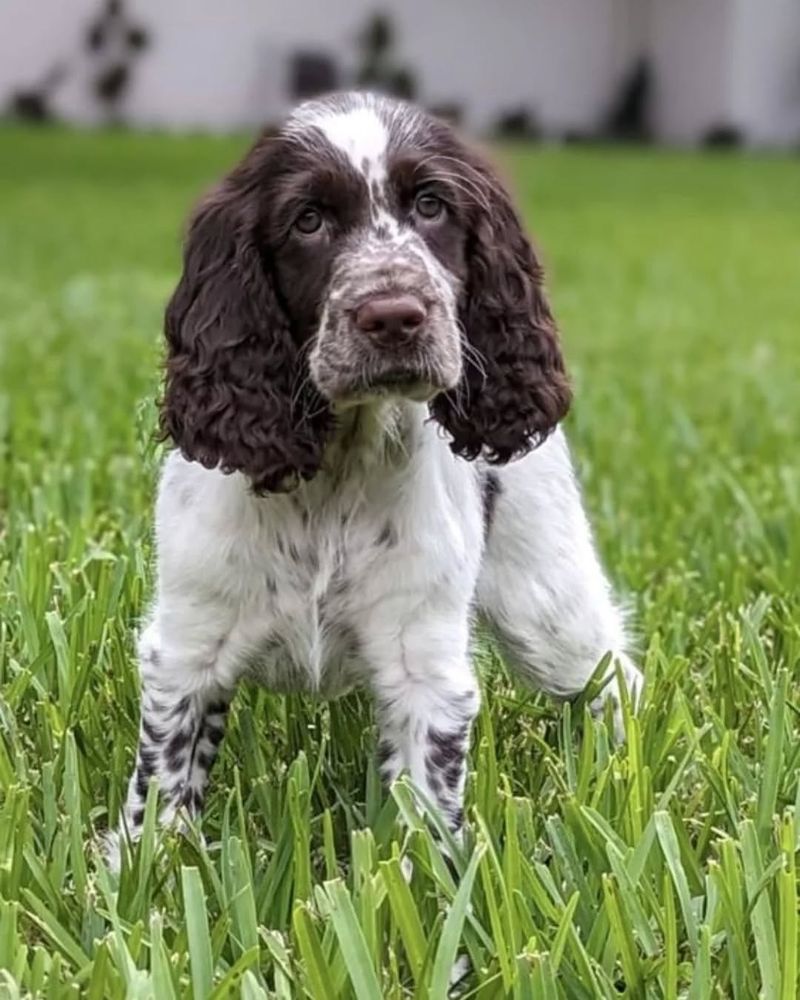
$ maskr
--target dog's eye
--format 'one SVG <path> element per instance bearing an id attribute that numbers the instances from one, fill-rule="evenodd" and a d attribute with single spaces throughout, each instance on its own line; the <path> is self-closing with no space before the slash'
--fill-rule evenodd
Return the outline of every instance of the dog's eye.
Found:
<path id="1" fill-rule="evenodd" d="M 301 233 L 305 235 L 310 235 L 318 231 L 321 227 L 323 223 L 323 218 L 321 213 L 315 208 L 307 208 L 297 217 L 294 223 L 294 227 Z"/>
<path id="2" fill-rule="evenodd" d="M 444 202 L 436 195 L 429 191 L 423 190 L 417 194 L 415 202 L 415 210 L 418 215 L 427 220 L 434 220 L 438 218 L 444 210 Z"/>

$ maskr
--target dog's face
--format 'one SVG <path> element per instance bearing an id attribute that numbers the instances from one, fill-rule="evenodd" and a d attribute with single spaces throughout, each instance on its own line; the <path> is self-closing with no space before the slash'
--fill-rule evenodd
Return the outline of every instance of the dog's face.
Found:
<path id="1" fill-rule="evenodd" d="M 458 304 L 465 268 L 467 226 L 453 173 L 433 150 L 437 129 L 406 106 L 371 106 L 316 103 L 301 108 L 287 124 L 283 149 L 285 174 L 274 189 L 264 234 L 275 264 L 276 281 L 303 343 L 308 343 L 309 374 L 323 397 L 336 406 L 352 405 L 376 395 L 397 394 L 424 400 L 456 385 L 462 372 Z"/>
<path id="2" fill-rule="evenodd" d="M 569 393 L 553 322 L 541 289 L 541 272 L 508 198 L 494 174 L 446 125 L 407 105 L 368 95 L 346 94 L 302 104 L 277 136 L 261 139 L 242 162 L 201 205 L 189 232 L 183 276 L 167 312 L 168 365 L 163 424 L 187 456 L 208 465 L 245 471 L 258 491 L 281 489 L 316 472 L 339 410 L 389 395 L 429 402 L 432 414 L 450 433 L 453 450 L 470 459 L 481 453 L 501 463 L 536 446 L 568 409 Z"/>

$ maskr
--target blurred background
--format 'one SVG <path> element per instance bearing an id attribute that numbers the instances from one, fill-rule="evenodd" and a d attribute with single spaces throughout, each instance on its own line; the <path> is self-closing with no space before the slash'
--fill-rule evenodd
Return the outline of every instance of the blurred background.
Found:
<path id="1" fill-rule="evenodd" d="M 686 144 L 797 146 L 800 141 L 800 4 L 795 0 L 387 0 L 377 7 L 367 0 L 4 0 L 0 7 L 0 102 L 9 116 L 37 121 L 56 119 L 84 124 L 110 122 L 171 129 L 231 130 L 278 121 L 293 101 L 327 90 L 355 85 L 376 87 L 413 99 L 482 133 L 575 140 L 620 138 Z"/>

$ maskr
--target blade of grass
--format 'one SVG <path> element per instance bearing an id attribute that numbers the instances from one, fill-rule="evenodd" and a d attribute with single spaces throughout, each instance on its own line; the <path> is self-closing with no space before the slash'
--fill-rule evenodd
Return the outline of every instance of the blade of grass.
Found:
<path id="1" fill-rule="evenodd" d="M 451 973 L 455 962 L 462 931 L 466 918 L 474 881 L 480 864 L 486 850 L 486 844 L 478 844 L 473 853 L 445 919 L 433 965 L 430 989 L 432 997 L 446 997 Z"/>
<path id="2" fill-rule="evenodd" d="M 181 870 L 181 880 L 193 993 L 196 1000 L 207 997 L 212 990 L 213 972 L 211 962 L 212 951 L 204 889 L 198 868 L 185 866 Z"/>
<path id="3" fill-rule="evenodd" d="M 344 884 L 338 879 L 323 884 L 323 890 L 327 900 L 330 915 L 357 1000 L 380 1000 L 382 995 L 375 971 L 373 962 L 369 954 L 364 936 L 358 922 L 352 900 Z"/>

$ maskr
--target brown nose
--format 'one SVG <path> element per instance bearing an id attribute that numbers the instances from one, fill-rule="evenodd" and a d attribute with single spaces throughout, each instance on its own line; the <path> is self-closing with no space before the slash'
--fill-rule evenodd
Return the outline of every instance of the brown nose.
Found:
<path id="1" fill-rule="evenodd" d="M 369 300 L 359 307 L 354 316 L 356 328 L 373 340 L 385 343 L 400 343 L 410 340 L 416 335 L 426 318 L 426 310 L 418 298 L 411 294 L 377 296 Z"/>

